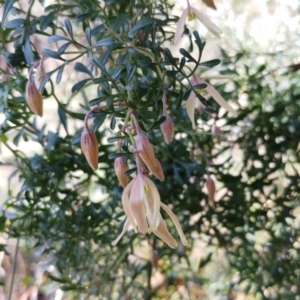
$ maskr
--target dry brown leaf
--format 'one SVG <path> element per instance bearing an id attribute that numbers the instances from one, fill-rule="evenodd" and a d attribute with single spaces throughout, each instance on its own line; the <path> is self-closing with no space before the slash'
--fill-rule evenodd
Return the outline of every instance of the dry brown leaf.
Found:
<path id="1" fill-rule="evenodd" d="M 215 9 L 217 9 L 216 4 L 215 6 L 214 0 L 201 0 L 209 7 Z"/>

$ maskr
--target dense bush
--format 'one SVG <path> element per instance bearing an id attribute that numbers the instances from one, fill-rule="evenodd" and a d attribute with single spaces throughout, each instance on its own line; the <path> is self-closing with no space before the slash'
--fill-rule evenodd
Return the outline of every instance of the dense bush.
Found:
<path id="1" fill-rule="evenodd" d="M 189 39 L 185 49 L 170 50 L 178 17 L 173 15 L 172 6 L 166 1 L 102 1 L 60 1 L 44 7 L 42 16 L 33 12 L 35 1 L 31 1 L 25 12 L 15 1 L 5 1 L 1 28 L 3 65 L 0 87 L 0 109 L 5 118 L 0 128 L 1 144 L 12 152 L 12 160 L 2 164 L 13 164 L 16 168 L 9 178 L 8 196 L 1 219 L 1 230 L 10 237 L 22 242 L 22 251 L 39 252 L 38 267 L 48 276 L 38 286 L 44 293 L 52 280 L 71 297 L 93 299 L 165 299 L 182 297 L 185 289 L 191 299 L 209 298 L 212 292 L 206 287 L 212 282 L 217 282 L 216 294 L 234 298 L 239 291 L 270 299 L 297 299 L 300 292 L 299 272 L 300 224 L 299 217 L 300 183 L 299 176 L 300 88 L 298 68 L 281 68 L 272 62 L 274 55 L 264 57 L 264 63 L 258 63 L 252 52 L 223 49 L 218 60 L 202 61 L 201 57 L 208 47 L 198 33 L 184 30 Z M 130 166 L 126 173 L 131 180 L 137 172 L 133 140 L 139 126 L 152 144 L 163 169 L 165 180 L 161 181 L 150 175 L 164 203 L 169 206 L 178 218 L 189 244 L 173 249 L 152 233 L 144 235 L 128 230 L 116 246 L 110 244 L 122 232 L 124 213 L 121 201 L 123 191 L 115 174 L 114 159 L 123 156 Z M 84 120 L 88 111 L 89 127 L 95 132 L 99 147 L 99 168 L 95 172 L 89 165 L 80 148 L 80 137 L 85 125 Z M 38 83 L 44 100 L 44 120 L 33 115 L 28 106 L 28 80 L 31 75 L 39 76 L 39 67 L 44 63 L 47 72 Z M 224 77 L 210 81 L 220 94 L 237 110 L 230 114 L 212 98 L 205 83 L 192 81 L 195 76 L 209 79 L 208 70 L 212 66 Z M 160 129 L 169 114 L 176 134 L 168 146 Z M 185 104 L 194 92 L 198 97 L 195 114 L 196 126 L 194 130 Z M 168 216 L 163 212 L 163 217 L 173 237 L 179 242 L 178 232 Z M 21 184 L 19 191 L 13 188 L 16 177 Z M 34 145 L 34 154 L 28 154 L 28 145 Z M 207 272 L 213 264 L 213 274 L 210 278 Z M 164 96 L 167 101 L 167 111 L 164 106 Z"/>

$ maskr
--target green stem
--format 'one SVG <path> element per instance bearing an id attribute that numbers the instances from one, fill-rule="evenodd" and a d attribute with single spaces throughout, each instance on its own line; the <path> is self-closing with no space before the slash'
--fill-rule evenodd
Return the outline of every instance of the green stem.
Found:
<path id="1" fill-rule="evenodd" d="M 20 237 L 18 237 L 17 240 L 16 246 L 13 258 L 13 263 L 11 275 L 10 284 L 9 289 L 8 296 L 7 300 L 11 300 L 12 298 L 12 294 L 14 281 L 14 277 L 16 269 L 17 254 L 18 254 L 19 247 Z"/>
<path id="2" fill-rule="evenodd" d="M 31 9 L 35 1 L 36 0 L 31 0 L 29 4 L 28 10 L 27 10 L 25 18 L 25 25 L 26 23 L 25 28 L 30 24 L 28 24 L 29 22 Z M 25 30 L 24 30 L 22 35 L 21 44 L 22 45 L 24 44 L 25 38 Z"/>

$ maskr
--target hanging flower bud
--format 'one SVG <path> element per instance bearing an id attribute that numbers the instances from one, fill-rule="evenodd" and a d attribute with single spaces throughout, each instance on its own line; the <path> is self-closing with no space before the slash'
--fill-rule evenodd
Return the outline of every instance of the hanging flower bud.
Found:
<path id="1" fill-rule="evenodd" d="M 164 137 L 166 143 L 169 144 L 170 144 L 173 138 L 174 133 L 173 128 L 173 124 L 171 119 L 167 112 L 165 112 L 165 115 L 166 119 L 160 126 L 162 133 Z"/>
<path id="2" fill-rule="evenodd" d="M 85 128 L 82 133 L 81 136 L 81 147 L 82 151 L 86 158 L 89 164 L 93 170 L 97 170 L 98 168 L 98 142 L 95 133 L 91 130 L 87 128 Z"/>
<path id="3" fill-rule="evenodd" d="M 43 99 L 42 95 L 37 88 L 34 81 L 33 81 L 31 76 L 30 76 L 26 86 L 26 101 L 32 112 L 41 117 L 43 116 Z"/>
<path id="4" fill-rule="evenodd" d="M 45 78 L 45 71 L 43 63 L 44 59 L 44 57 L 43 57 L 40 62 L 36 70 L 35 79 L 35 83 L 38 90 L 40 87 L 40 85 Z"/>
<path id="5" fill-rule="evenodd" d="M 124 157 L 117 157 L 114 162 L 114 168 L 116 175 L 117 176 L 120 183 L 123 188 L 124 188 L 127 186 L 129 179 L 128 181 L 128 176 L 125 175 L 125 172 L 129 169 L 128 162 L 124 163 L 123 158 Z"/>
<path id="6" fill-rule="evenodd" d="M 212 130 L 212 133 L 215 138 L 216 138 L 216 141 L 219 145 L 221 142 L 221 130 L 218 126 L 214 126 Z"/>
<path id="7" fill-rule="evenodd" d="M 138 133 L 135 138 L 135 143 L 136 151 L 137 149 L 139 155 L 147 167 L 152 173 L 157 173 L 156 169 L 157 165 L 156 161 L 152 144 L 149 141 L 146 135 L 142 133 Z"/>
<path id="8" fill-rule="evenodd" d="M 153 250 L 152 250 L 150 254 L 150 261 L 153 268 L 157 269 L 158 265 L 158 260 L 159 260 L 157 251 Z"/>
<path id="9" fill-rule="evenodd" d="M 214 180 L 208 175 L 206 182 L 206 186 L 208 191 L 208 197 L 209 201 L 214 201 L 215 191 L 216 190 Z"/>

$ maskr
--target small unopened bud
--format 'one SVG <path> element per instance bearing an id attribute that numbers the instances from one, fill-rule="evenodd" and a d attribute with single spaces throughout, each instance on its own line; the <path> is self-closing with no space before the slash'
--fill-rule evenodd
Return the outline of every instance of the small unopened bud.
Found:
<path id="1" fill-rule="evenodd" d="M 157 251 L 153 250 L 152 249 L 150 256 L 150 261 L 153 268 L 157 269 L 158 265 L 158 262 L 159 260 Z"/>
<path id="2" fill-rule="evenodd" d="M 124 157 L 117 157 L 114 162 L 114 168 L 116 175 L 117 176 L 120 183 L 123 188 L 125 188 L 127 185 L 129 180 L 128 179 L 128 175 L 127 177 L 124 173 L 129 169 L 128 162 L 124 163 L 123 158 Z"/>
<path id="3" fill-rule="evenodd" d="M 206 185 L 208 192 L 208 197 L 210 201 L 214 201 L 215 191 L 216 190 L 214 180 L 209 176 L 208 176 L 206 181 Z"/>
<path id="4" fill-rule="evenodd" d="M 156 173 L 157 164 L 156 161 L 152 144 L 149 141 L 146 135 L 142 133 L 138 133 L 135 138 L 135 145 L 139 155 L 147 167 L 152 173 Z"/>
<path id="5" fill-rule="evenodd" d="M 42 95 L 37 88 L 34 81 L 33 81 L 31 77 L 30 77 L 27 83 L 26 88 L 26 101 L 32 112 L 42 117 L 43 113 L 43 99 Z"/>
<path id="6" fill-rule="evenodd" d="M 169 115 L 166 113 L 165 115 L 166 119 L 160 126 L 162 133 L 164 137 L 166 143 L 169 144 L 170 144 L 173 138 L 174 133 L 173 128 L 173 124 L 171 119 Z"/>
<path id="7" fill-rule="evenodd" d="M 221 130 L 218 126 L 214 126 L 212 130 L 212 133 L 214 137 L 215 137 L 218 144 L 222 143 L 221 142 Z"/>
<path id="8" fill-rule="evenodd" d="M 92 169 L 97 170 L 98 168 L 98 142 L 95 133 L 91 130 L 87 128 L 85 128 L 82 133 L 81 136 L 81 148 L 84 155 Z"/>
<path id="9" fill-rule="evenodd" d="M 43 58 L 40 62 L 40 63 L 37 69 L 36 68 L 35 79 L 35 83 L 37 88 L 39 89 L 40 87 L 40 85 L 45 78 L 45 70 L 43 64 Z"/>

